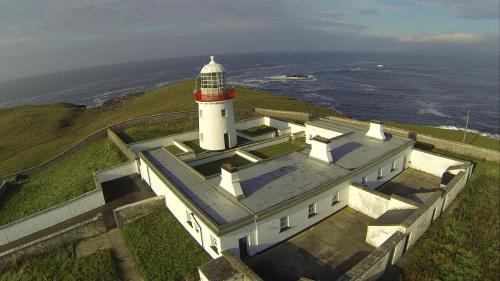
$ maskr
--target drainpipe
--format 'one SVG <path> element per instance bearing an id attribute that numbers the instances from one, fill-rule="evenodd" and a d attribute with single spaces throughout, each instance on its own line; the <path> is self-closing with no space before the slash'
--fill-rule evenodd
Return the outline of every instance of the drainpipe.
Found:
<path id="1" fill-rule="evenodd" d="M 202 248 L 204 248 L 204 244 L 203 240 L 202 229 L 200 225 L 196 219 L 193 212 L 192 214 L 191 212 L 191 218 L 192 216 L 193 220 L 196 224 L 197 225 L 200 232 L 200 239 Z"/>

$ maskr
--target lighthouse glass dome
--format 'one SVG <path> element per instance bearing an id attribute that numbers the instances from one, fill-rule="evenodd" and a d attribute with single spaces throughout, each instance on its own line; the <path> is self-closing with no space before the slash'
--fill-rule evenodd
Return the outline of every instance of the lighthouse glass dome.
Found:
<path id="1" fill-rule="evenodd" d="M 226 71 L 222 65 L 215 62 L 215 58 L 211 55 L 211 61 L 206 65 L 202 69 L 200 73 L 201 83 L 201 88 L 210 89 L 224 89 L 226 86 Z"/>

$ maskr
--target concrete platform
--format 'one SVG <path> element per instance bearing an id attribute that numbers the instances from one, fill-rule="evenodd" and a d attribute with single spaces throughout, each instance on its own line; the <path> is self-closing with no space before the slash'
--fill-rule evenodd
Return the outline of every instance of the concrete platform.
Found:
<path id="1" fill-rule="evenodd" d="M 366 229 L 368 224 L 372 223 L 374 219 L 348 208 L 346 208 L 289 240 L 245 261 L 249 267 L 265 280 L 282 281 L 287 280 L 299 280 L 302 276 L 315 280 L 334 280 L 347 271 L 375 249 L 365 242 Z"/>
<path id="2" fill-rule="evenodd" d="M 378 191 L 388 195 L 395 194 L 419 203 L 426 203 L 434 194 L 443 192 L 443 190 L 440 186 L 441 179 L 438 177 L 427 173 L 412 169 L 406 169 L 406 170 L 377 189 Z"/>

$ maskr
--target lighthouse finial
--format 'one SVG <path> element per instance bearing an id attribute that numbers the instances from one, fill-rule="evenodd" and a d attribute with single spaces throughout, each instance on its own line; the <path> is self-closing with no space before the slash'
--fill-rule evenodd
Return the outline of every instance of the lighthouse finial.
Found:
<path id="1" fill-rule="evenodd" d="M 211 63 L 215 63 L 215 58 L 213 55 L 211 57 L 210 55 Z"/>

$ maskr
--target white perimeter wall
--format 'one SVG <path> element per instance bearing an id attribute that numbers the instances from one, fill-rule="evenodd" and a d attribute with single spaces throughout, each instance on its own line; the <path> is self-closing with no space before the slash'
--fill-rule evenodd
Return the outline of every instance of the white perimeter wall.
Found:
<path id="1" fill-rule="evenodd" d="M 331 129 L 326 129 L 308 124 L 306 124 L 305 129 L 305 131 L 306 143 L 311 144 L 311 139 L 316 136 L 320 136 L 324 138 L 330 139 L 341 135 L 345 133 L 329 130 Z"/>
<path id="2" fill-rule="evenodd" d="M 139 173 L 136 160 L 132 160 L 122 164 L 100 171 L 95 174 L 95 176 L 99 182 L 100 183 L 101 183 L 113 180 L 122 177 L 130 175 Z"/>
<path id="3" fill-rule="evenodd" d="M 103 206 L 105 203 L 103 194 L 101 188 L 82 195 L 65 203 L 43 211 L 1 227 L 0 228 L 0 246 L 35 233 L 42 230 L 99 207 Z"/>
<path id="4" fill-rule="evenodd" d="M 436 176 L 441 177 L 448 167 L 456 165 L 463 164 L 463 162 L 456 160 L 436 155 L 419 150 L 413 149 L 410 155 L 410 167 L 416 170 L 422 171 Z"/>

